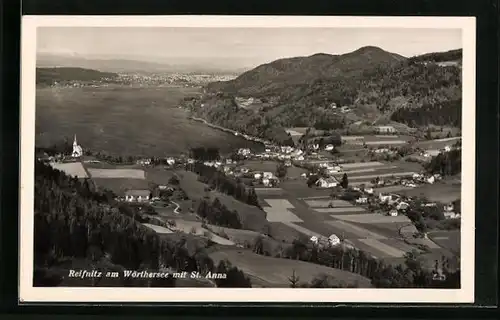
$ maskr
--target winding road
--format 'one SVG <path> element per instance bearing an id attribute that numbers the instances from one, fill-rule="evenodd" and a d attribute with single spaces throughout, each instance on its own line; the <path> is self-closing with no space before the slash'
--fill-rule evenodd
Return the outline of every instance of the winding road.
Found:
<path id="1" fill-rule="evenodd" d="M 175 215 L 176 214 L 180 214 L 180 212 L 178 210 L 180 209 L 180 205 L 177 203 L 173 201 L 169 201 L 173 204 L 177 206 L 176 207 L 174 210 Z"/>

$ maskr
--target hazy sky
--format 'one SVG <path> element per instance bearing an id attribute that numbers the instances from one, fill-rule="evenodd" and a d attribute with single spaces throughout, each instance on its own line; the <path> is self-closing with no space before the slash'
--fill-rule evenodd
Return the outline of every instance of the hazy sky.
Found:
<path id="1" fill-rule="evenodd" d="M 175 28 L 157 27 L 153 28 L 81 27 L 39 27 L 37 42 L 38 52 L 88 56 L 104 56 L 166 62 L 170 59 L 203 60 L 211 59 L 218 60 L 227 58 L 244 66 L 261 64 L 284 57 L 305 56 L 317 53 L 342 54 L 368 45 L 377 46 L 385 50 L 403 55 L 407 57 L 424 53 L 462 48 L 461 29 L 385 29 L 361 28 L 357 29 L 337 28 Z"/>

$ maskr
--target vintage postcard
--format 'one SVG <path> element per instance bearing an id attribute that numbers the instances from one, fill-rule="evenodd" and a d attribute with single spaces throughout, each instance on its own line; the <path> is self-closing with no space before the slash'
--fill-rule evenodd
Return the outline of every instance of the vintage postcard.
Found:
<path id="1" fill-rule="evenodd" d="M 474 301 L 475 80 L 475 18 L 456 17 L 116 16 L 24 16 L 22 22 L 22 61 L 20 243 L 20 302 L 277 302 L 463 303 Z"/>

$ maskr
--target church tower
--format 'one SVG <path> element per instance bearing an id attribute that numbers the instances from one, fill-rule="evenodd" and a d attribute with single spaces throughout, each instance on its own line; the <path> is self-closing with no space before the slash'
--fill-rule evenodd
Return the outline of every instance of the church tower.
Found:
<path id="1" fill-rule="evenodd" d="M 83 155 L 83 151 L 81 147 L 81 146 L 78 145 L 76 137 L 76 135 L 75 133 L 73 145 L 72 157 L 80 157 Z"/>

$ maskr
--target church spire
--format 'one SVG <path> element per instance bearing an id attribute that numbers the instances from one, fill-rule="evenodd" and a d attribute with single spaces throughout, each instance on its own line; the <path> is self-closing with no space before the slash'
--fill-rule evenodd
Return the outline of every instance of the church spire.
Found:
<path id="1" fill-rule="evenodd" d="M 77 143 L 76 134 L 74 136 L 74 140 L 73 144 L 74 146 L 78 144 Z"/>

